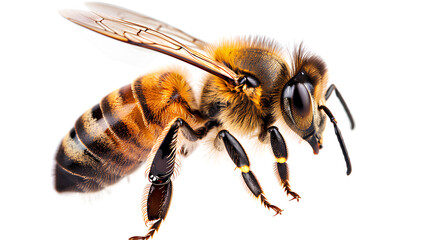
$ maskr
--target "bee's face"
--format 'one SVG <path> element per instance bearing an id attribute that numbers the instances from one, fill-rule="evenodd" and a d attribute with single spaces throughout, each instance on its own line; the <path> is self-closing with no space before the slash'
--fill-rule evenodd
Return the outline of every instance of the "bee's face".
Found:
<path id="1" fill-rule="evenodd" d="M 298 52 L 295 56 L 294 69 L 294 76 L 288 80 L 281 91 L 280 100 L 280 105 L 282 116 L 289 127 L 298 135 L 312 146 L 315 154 L 318 154 L 322 141 L 322 136 L 326 123 L 326 115 L 321 112 L 319 106 L 324 105 L 325 99 L 323 95 L 324 86 L 327 80 L 327 72 L 324 64 L 318 57 L 307 57 Z"/>
<path id="2" fill-rule="evenodd" d="M 321 144 L 322 134 L 324 130 L 326 122 L 326 117 L 318 108 L 319 104 L 314 97 L 314 87 L 309 79 L 308 75 L 305 71 L 301 71 L 286 84 L 281 94 L 281 102 L 282 114 L 284 119 L 291 129 L 311 145 L 315 154 L 317 154 Z"/>

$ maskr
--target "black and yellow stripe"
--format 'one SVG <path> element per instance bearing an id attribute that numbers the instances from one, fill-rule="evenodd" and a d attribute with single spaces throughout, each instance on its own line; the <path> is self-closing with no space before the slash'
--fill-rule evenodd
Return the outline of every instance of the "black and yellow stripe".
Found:
<path id="1" fill-rule="evenodd" d="M 63 139 L 56 156 L 55 176 L 56 174 L 55 186 L 58 192 L 71 191 L 80 191 L 84 192 L 97 191 L 107 186 L 115 183 L 139 167 L 147 158 L 158 137 L 170 121 L 178 117 L 188 120 L 193 125 L 196 118 L 189 113 L 189 106 L 195 105 L 193 95 L 187 93 L 189 86 L 180 74 L 168 74 L 164 73 L 155 73 L 138 79 L 132 83 L 117 90 L 104 97 L 100 102 L 81 116 L 76 122 L 74 127 Z M 150 106 L 143 104 L 147 101 L 159 101 L 160 105 L 155 108 L 161 108 L 164 112 L 154 111 Z M 166 113 L 161 117 L 155 117 L 155 114 Z M 163 121 L 155 121 L 155 119 L 163 119 Z M 180 102 L 174 100 L 178 99 L 179 93 Z M 165 88 L 171 88 L 168 92 Z M 162 102 L 162 98 L 167 100 Z"/>

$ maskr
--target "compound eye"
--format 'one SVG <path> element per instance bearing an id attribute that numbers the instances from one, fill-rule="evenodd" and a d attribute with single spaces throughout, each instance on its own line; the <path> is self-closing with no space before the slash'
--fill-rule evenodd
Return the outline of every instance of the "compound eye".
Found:
<path id="1" fill-rule="evenodd" d="M 311 126 L 313 119 L 313 109 L 312 102 L 309 90 L 307 88 L 304 83 L 296 83 L 285 87 L 283 95 L 286 99 L 287 97 L 290 107 L 290 114 L 296 126 L 301 130 L 307 130 Z"/>
<path id="2" fill-rule="evenodd" d="M 306 86 L 302 83 L 296 83 L 292 92 L 292 97 L 290 103 L 292 116 L 296 124 L 299 129 L 304 130 L 308 129 L 311 125 L 313 119 L 312 104 L 310 94 Z"/>

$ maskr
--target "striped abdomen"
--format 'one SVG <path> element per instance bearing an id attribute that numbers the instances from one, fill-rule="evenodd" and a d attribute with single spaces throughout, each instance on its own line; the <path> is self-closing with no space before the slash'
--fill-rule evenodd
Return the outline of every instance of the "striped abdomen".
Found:
<path id="1" fill-rule="evenodd" d="M 178 116 L 193 123 L 194 118 L 190 112 L 195 103 L 191 89 L 181 75 L 173 72 L 155 73 L 138 79 L 131 84 L 123 87 L 111 93 L 102 99 L 101 102 L 83 114 L 76 122 L 74 127 L 64 138 L 56 155 L 55 176 L 55 187 L 58 192 L 71 191 L 79 191 L 86 192 L 99 190 L 118 181 L 139 167 L 147 158 L 158 137 L 166 125 Z"/>

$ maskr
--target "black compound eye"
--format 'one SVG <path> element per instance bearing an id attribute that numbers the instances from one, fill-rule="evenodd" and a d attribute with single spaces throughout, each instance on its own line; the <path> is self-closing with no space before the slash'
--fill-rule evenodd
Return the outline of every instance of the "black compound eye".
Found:
<path id="1" fill-rule="evenodd" d="M 292 94 L 291 103 L 291 112 L 295 122 L 298 128 L 302 130 L 306 130 L 311 126 L 313 118 L 313 111 L 312 113 L 313 108 L 311 99 L 310 94 L 306 86 L 302 83 L 297 83 L 294 87 Z"/>
<path id="2" fill-rule="evenodd" d="M 307 130 L 311 126 L 313 119 L 313 108 L 311 96 L 309 91 L 304 83 L 298 82 L 291 85 L 285 87 L 283 93 L 283 98 L 288 101 L 284 103 L 289 105 L 290 115 L 295 125 L 301 130 Z"/>
<path id="3" fill-rule="evenodd" d="M 293 108 L 293 113 L 300 117 L 300 118 L 304 118 L 310 114 L 312 110 L 311 101 L 311 99 L 307 89 L 304 84 L 301 83 L 297 83 L 294 87 L 294 89 L 292 95 L 291 104 Z"/>

